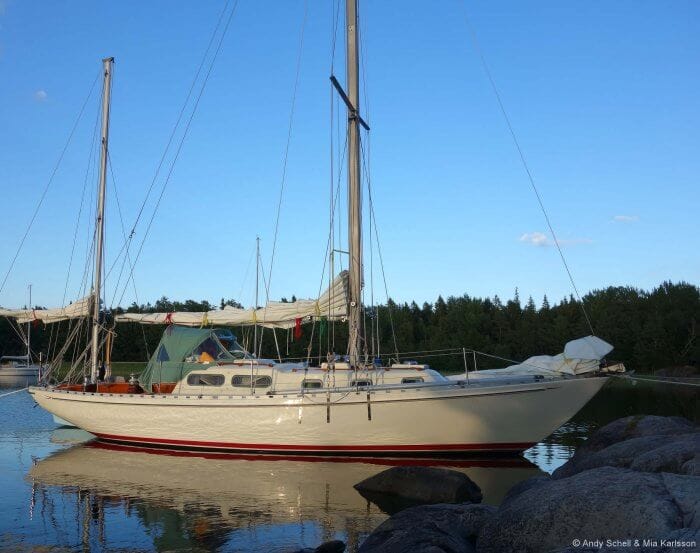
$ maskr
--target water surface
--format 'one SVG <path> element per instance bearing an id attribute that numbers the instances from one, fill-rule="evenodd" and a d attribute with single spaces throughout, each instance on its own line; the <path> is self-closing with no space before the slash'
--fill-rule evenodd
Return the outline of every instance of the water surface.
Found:
<path id="1" fill-rule="evenodd" d="M 0 503 L 0 550 L 15 551 L 252 551 L 282 552 L 316 545 L 331 538 L 345 541 L 352 552 L 369 532 L 387 518 L 390 507 L 369 502 L 354 490 L 353 484 L 386 468 L 394 461 L 345 459 L 337 462 L 316 459 L 151 452 L 133 448 L 108 446 L 91 440 L 91 435 L 75 429 L 57 428 L 48 414 L 35 405 L 26 391 L 0 398 L 0 483 L 3 499 Z M 414 463 L 437 464 L 465 472 L 482 488 L 485 503 L 498 504 L 507 490 L 518 481 L 553 470 L 565 462 L 594 429 L 618 417 L 640 413 L 684 416 L 700 420 L 699 393 L 679 386 L 612 382 L 574 418 L 521 457 L 410 461 Z"/>

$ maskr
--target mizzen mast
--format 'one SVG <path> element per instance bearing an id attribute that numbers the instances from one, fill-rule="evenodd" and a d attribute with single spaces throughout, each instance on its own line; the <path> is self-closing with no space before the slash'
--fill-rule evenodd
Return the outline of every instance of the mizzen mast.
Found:
<path id="1" fill-rule="evenodd" d="M 112 69 L 114 58 L 110 57 L 103 59 L 103 83 L 101 137 L 101 146 L 98 195 L 95 242 L 95 269 L 93 287 L 93 313 L 91 351 L 91 382 L 97 382 L 98 366 L 101 292 L 102 282 L 103 253 L 104 237 L 104 222 L 106 179 L 108 156 L 109 119 Z"/>

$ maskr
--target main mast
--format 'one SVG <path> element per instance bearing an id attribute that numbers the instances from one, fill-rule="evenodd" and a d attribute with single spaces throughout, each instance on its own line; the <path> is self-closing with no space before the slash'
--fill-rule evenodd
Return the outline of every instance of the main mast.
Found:
<path id="1" fill-rule="evenodd" d="M 112 67 L 115 58 L 111 57 L 103 59 L 102 127 L 101 134 L 101 149 L 98 196 L 96 226 L 95 269 L 93 287 L 93 310 L 91 356 L 91 382 L 97 382 L 98 366 L 100 315 L 100 304 L 102 280 L 104 229 L 104 217 L 106 182 L 106 175 L 108 156 L 109 119 Z"/>
<path id="2" fill-rule="evenodd" d="M 348 223 L 349 256 L 349 358 L 351 366 L 357 367 L 361 361 L 362 311 L 361 299 L 363 275 L 362 258 L 361 213 L 362 202 L 361 197 L 360 125 L 359 108 L 359 52 L 357 0 L 346 0 L 346 10 L 347 44 L 346 50 L 348 107 L 348 206 L 349 210 Z"/>

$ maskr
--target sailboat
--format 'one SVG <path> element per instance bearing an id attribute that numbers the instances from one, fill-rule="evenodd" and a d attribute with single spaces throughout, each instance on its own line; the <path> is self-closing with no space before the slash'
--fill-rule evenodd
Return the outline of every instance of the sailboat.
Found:
<path id="1" fill-rule="evenodd" d="M 40 354 L 39 363 L 35 363 L 33 359 L 31 343 L 32 325 L 42 322 L 47 323 L 63 320 L 69 312 L 78 313 L 81 304 L 55 310 L 35 309 L 32 306 L 31 285 L 29 285 L 29 309 L 0 309 L 0 315 L 8 319 L 10 323 L 16 325 L 15 329 L 26 347 L 26 355 L 7 355 L 0 357 L 0 387 L 24 387 L 37 384 L 41 377 L 42 363 Z M 22 332 L 22 327 L 26 323 L 26 331 Z"/>
<path id="2" fill-rule="evenodd" d="M 112 58 L 105 59 L 101 157 L 97 227 L 90 380 L 82 383 L 30 387 L 34 400 L 46 410 L 107 442 L 153 447 L 257 453 L 328 455 L 425 455 L 482 452 L 521 452 L 544 438 L 579 411 L 606 383 L 612 370 L 624 370 L 624 366 L 604 367 L 600 360 L 612 347 L 591 335 L 573 346 L 580 358 L 539 359 L 507 372 L 448 378 L 425 364 L 395 362 L 388 366 L 369 360 L 364 349 L 362 290 L 363 286 L 360 127 L 368 126 L 359 113 L 359 54 L 357 0 L 346 0 L 347 92 L 333 76 L 332 81 L 347 108 L 349 270 L 340 274 L 318 299 L 288 303 L 270 303 L 262 308 L 221 310 L 199 313 L 126 314 L 117 320 L 168 325 L 143 374 L 126 382 L 102 382 L 97 378 L 100 342 L 100 302 L 104 197 L 108 137 Z M 274 362 L 231 350 L 212 325 L 257 325 L 274 328 L 291 328 L 303 319 L 317 320 L 322 316 L 347 322 L 349 339 L 346 357 L 331 356 L 317 367 L 303 362 Z"/>

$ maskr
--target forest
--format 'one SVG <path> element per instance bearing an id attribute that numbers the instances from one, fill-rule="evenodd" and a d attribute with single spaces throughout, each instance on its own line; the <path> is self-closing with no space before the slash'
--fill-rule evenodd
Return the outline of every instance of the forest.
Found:
<path id="1" fill-rule="evenodd" d="M 396 303 L 392 301 L 365 310 L 366 348 L 370 356 L 380 355 L 385 362 L 398 356 L 403 361 L 414 360 L 448 371 L 464 370 L 465 357 L 461 348 L 489 354 L 477 356 L 478 369 L 508 365 L 505 360 L 521 361 L 533 355 L 560 353 L 568 340 L 592 334 L 580 304 L 573 296 L 552 305 L 545 295 L 538 306 L 531 297 L 523 302 L 516 289 L 512 299 L 472 297 L 468 295 L 437 298 L 434 303 Z M 649 291 L 628 286 L 614 287 L 591 291 L 582 298 L 595 334 L 615 346 L 608 360 L 623 361 L 628 369 L 650 372 L 663 368 L 698 364 L 700 349 L 697 335 L 700 316 L 700 287 L 684 282 L 665 282 Z M 283 358 L 308 358 L 325 360 L 329 352 L 345 354 L 348 328 L 343 323 L 318 320 L 302 324 L 300 335 L 294 340 L 294 330 L 263 330 L 260 351 L 263 357 L 277 358 L 277 349 Z M 112 348 L 112 361 L 146 361 L 157 345 L 164 327 L 128 323 L 115 326 L 116 335 Z M 223 300 L 215 306 L 206 301 L 172 301 L 164 297 L 152 304 L 134 305 L 116 311 L 141 312 L 204 311 L 231 305 L 240 306 L 235 300 Z M 34 325 L 32 329 L 32 350 L 36 356 L 57 350 L 65 339 L 69 323 Z M 18 334 L 4 318 L 0 323 L 0 355 L 24 354 L 24 347 Z M 253 329 L 248 327 L 231 329 L 241 344 L 252 350 Z M 76 350 L 66 354 L 66 359 L 76 355 Z M 473 368 L 473 355 L 466 362 Z"/>

